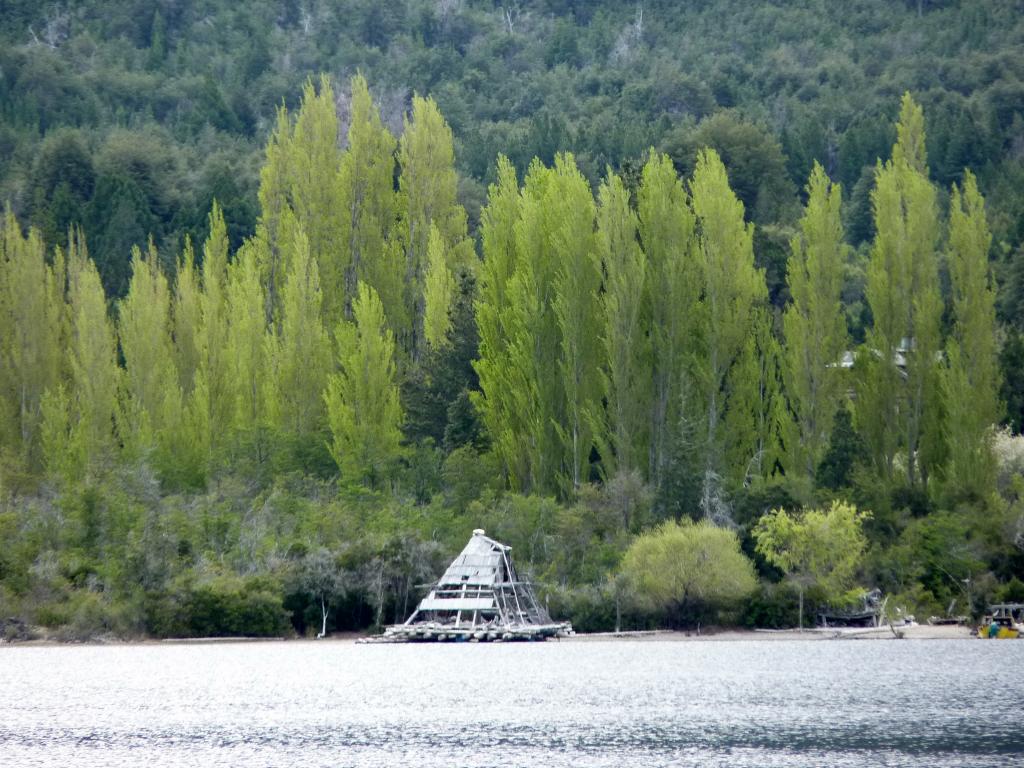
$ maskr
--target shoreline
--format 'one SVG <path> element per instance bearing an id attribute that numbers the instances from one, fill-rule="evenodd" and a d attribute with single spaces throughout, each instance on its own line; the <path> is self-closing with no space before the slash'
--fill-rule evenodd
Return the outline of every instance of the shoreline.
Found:
<path id="1" fill-rule="evenodd" d="M 801 630 L 793 629 L 746 629 L 711 627 L 700 630 L 671 630 L 667 629 L 611 632 L 580 633 L 554 641 L 567 643 L 606 642 L 754 642 L 758 641 L 779 642 L 835 640 L 957 640 L 973 638 L 974 628 L 966 625 L 910 625 L 892 628 L 887 625 L 877 628 L 814 628 Z M 337 633 L 322 639 L 299 637 L 219 637 L 197 638 L 96 638 L 80 641 L 65 641 L 49 638 L 15 641 L 0 641 L 0 647 L 144 646 L 193 645 L 284 642 L 291 643 L 314 643 L 323 642 L 353 644 L 369 635 L 359 633 Z"/>
<path id="2" fill-rule="evenodd" d="M 743 629 L 710 627 L 702 631 L 668 630 L 630 631 L 599 633 L 582 633 L 563 640 L 570 642 L 593 642 L 630 640 L 648 642 L 737 642 L 766 641 L 777 642 L 835 640 L 952 640 L 974 638 L 974 628 L 966 625 L 908 625 L 891 628 L 886 625 L 876 628 L 811 628 L 802 630 L 794 629 Z"/>

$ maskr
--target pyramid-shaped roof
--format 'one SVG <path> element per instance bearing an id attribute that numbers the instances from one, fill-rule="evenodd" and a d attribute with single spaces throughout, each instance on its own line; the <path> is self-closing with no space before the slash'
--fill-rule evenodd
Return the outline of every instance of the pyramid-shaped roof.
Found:
<path id="1" fill-rule="evenodd" d="M 477 529 L 464 548 L 435 583 L 404 624 L 388 627 L 380 639 L 386 642 L 464 640 L 533 640 L 564 635 L 572 631 L 569 623 L 553 623 L 547 611 L 539 602 L 530 584 L 519 580 L 511 560 L 511 548 L 486 536 L 482 529 Z"/>
<path id="2" fill-rule="evenodd" d="M 438 586 L 450 586 L 466 584 L 470 586 L 493 586 L 494 584 L 515 581 L 515 575 L 509 555 L 511 548 L 487 537 L 482 529 L 475 529 L 472 537 L 459 555 L 454 559 L 438 582 Z"/>

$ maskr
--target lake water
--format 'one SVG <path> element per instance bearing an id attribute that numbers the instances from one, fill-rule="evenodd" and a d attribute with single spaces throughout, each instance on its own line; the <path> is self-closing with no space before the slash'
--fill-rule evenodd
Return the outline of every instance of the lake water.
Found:
<path id="1" fill-rule="evenodd" d="M 0 648 L 0 766 L 55 766 L 484 766 L 901 766 L 1024 765 L 1024 642 L 938 641 L 757 641 L 741 642 L 551 642 L 542 644 L 362 645 L 340 642 L 293 642 L 168 645 Z"/>

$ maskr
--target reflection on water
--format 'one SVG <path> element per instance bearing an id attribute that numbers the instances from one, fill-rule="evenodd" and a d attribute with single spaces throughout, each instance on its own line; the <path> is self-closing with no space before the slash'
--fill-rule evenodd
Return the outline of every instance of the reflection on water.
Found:
<path id="1" fill-rule="evenodd" d="M 720 765 L 724 766 L 867 765 L 917 766 L 1004 765 L 1024 754 L 1021 701 L 1024 679 L 1024 642 L 987 643 L 964 641 L 657 642 L 572 642 L 514 645 L 358 645 L 330 642 L 0 648 L 0 766 L 211 766 L 523 766 Z"/>

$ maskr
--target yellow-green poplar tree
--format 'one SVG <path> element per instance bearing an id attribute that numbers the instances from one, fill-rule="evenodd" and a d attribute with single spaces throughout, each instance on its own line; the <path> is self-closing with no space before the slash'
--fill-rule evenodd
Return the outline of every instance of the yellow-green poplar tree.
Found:
<path id="1" fill-rule="evenodd" d="M 451 327 L 450 310 L 456 286 L 454 277 L 447 264 L 444 241 L 437 227 L 432 222 L 428 244 L 428 262 L 424 285 L 424 337 L 427 344 L 436 349 L 445 344 Z"/>
<path id="2" fill-rule="evenodd" d="M 939 287 L 936 245 L 939 228 L 935 189 L 927 178 L 924 151 L 924 127 L 922 110 L 907 93 L 903 99 L 898 127 L 898 140 L 891 160 L 876 168 L 876 183 L 872 196 L 876 233 L 867 274 L 866 294 L 874 320 L 865 348 L 857 407 L 857 419 L 879 476 L 890 481 L 894 478 L 894 459 L 899 446 L 905 451 L 906 481 L 913 486 L 926 483 L 930 464 L 927 458 L 936 454 L 941 433 L 938 418 L 940 410 L 938 381 L 942 303 Z"/>
<path id="3" fill-rule="evenodd" d="M 233 407 L 230 395 L 232 374 L 227 353 L 229 334 L 227 299 L 228 237 L 226 225 L 221 208 L 215 201 L 209 216 L 209 234 L 203 248 L 202 287 L 199 303 L 200 315 L 195 345 L 199 361 L 193 398 L 190 407 L 194 421 L 203 434 L 197 437 L 208 453 L 206 461 L 212 467 L 217 461 L 230 427 Z"/>
<path id="4" fill-rule="evenodd" d="M 181 422 L 174 427 L 173 434 L 164 435 L 162 439 L 180 443 L 184 449 L 177 454 L 173 478 L 165 471 L 162 476 L 166 483 L 199 487 L 205 483 L 210 441 L 206 406 L 208 399 L 203 369 L 202 332 L 202 291 L 191 240 L 186 238 L 184 252 L 179 260 L 171 309 L 172 349 L 181 401 Z"/>
<path id="5" fill-rule="evenodd" d="M 256 237 L 265 244 L 259 250 L 261 258 L 261 278 L 266 287 L 266 316 L 268 323 L 273 319 L 280 302 L 280 294 L 289 266 L 284 260 L 285 252 L 289 249 L 293 235 L 285 221 L 291 213 L 289 198 L 293 143 L 291 121 L 287 110 L 283 105 L 278 108 L 275 126 L 266 146 L 264 163 L 261 168 L 258 195 L 260 214 L 257 224 Z"/>
<path id="6" fill-rule="evenodd" d="M 396 377 L 394 335 L 387 326 L 382 303 L 372 288 L 361 282 L 353 309 L 354 322 L 343 322 L 335 333 L 339 370 L 329 377 L 323 395 L 332 436 L 330 452 L 346 480 L 367 482 L 371 487 L 378 485 L 389 463 L 398 455 L 400 449 L 402 414 Z"/>
<path id="7" fill-rule="evenodd" d="M 304 86 L 302 100 L 292 133 L 289 173 L 291 205 L 297 220 L 308 239 L 311 256 L 316 263 L 321 277 L 322 309 L 328 327 L 342 315 L 345 303 L 345 277 L 349 269 L 350 252 L 347 246 L 343 222 L 344 199 L 341 175 L 341 151 L 339 147 L 339 127 L 333 90 L 329 77 L 321 75 L 318 89 L 310 78 Z"/>
<path id="8" fill-rule="evenodd" d="M 962 190 L 954 185 L 950 207 L 948 258 L 952 291 L 954 324 L 947 348 L 947 361 L 942 378 L 945 406 L 944 428 L 949 450 L 946 483 L 951 495 L 981 499 L 992 490 L 994 476 L 994 458 L 992 452 L 992 428 L 1003 412 L 999 398 L 1000 379 L 996 344 L 995 294 L 988 257 L 991 239 L 983 200 L 973 174 L 966 170 Z"/>
<path id="9" fill-rule="evenodd" d="M 175 452 L 175 446 L 188 445 L 187 439 L 182 439 L 182 395 L 175 366 L 171 334 L 170 293 L 167 281 L 159 265 L 156 250 L 151 242 L 145 254 L 136 246 L 132 253 L 132 274 L 127 295 L 118 303 L 118 332 L 125 369 L 119 417 L 119 433 L 130 457 L 144 460 L 151 457 L 161 478 L 173 484 L 175 469 L 185 463 L 185 455 Z"/>
<path id="10" fill-rule="evenodd" d="M 41 465 L 40 432 L 44 394 L 49 390 L 56 391 L 60 381 L 62 313 L 66 277 L 62 254 L 57 258 L 52 266 L 46 263 L 44 243 L 36 229 L 25 235 L 9 208 L 3 220 L 0 260 L 0 399 L 3 405 L 3 420 L 0 424 L 0 446 L 10 446 L 21 469 L 33 471 Z"/>
<path id="11" fill-rule="evenodd" d="M 345 302 L 345 281 L 350 253 L 343 223 L 344 197 L 341 170 L 342 153 L 339 144 L 339 126 L 332 87 L 328 76 L 320 76 L 318 86 L 310 78 L 304 85 L 301 105 L 293 120 L 284 106 L 279 108 L 275 127 L 267 144 L 258 193 L 260 213 L 255 236 L 267 244 L 260 248 L 262 277 L 267 287 L 267 319 L 280 321 L 277 315 L 281 307 L 283 284 L 292 267 L 287 260 L 293 249 L 296 225 L 301 227 L 309 243 L 310 252 L 324 280 L 322 310 L 326 316 L 341 316 Z"/>
<path id="12" fill-rule="evenodd" d="M 260 278 L 260 258 L 255 249 L 266 246 L 260 239 L 252 239 L 242 246 L 228 269 L 227 300 L 228 333 L 225 354 L 229 375 L 228 383 L 230 390 L 229 400 L 232 406 L 232 423 L 236 455 L 247 456 L 258 466 L 268 458 L 267 430 L 270 425 L 268 410 L 268 395 L 271 366 L 270 353 L 274 347 L 273 338 L 268 332 L 265 319 L 265 293 Z"/>
<path id="13" fill-rule="evenodd" d="M 811 479 L 827 448 L 834 416 L 843 398 L 843 371 L 838 364 L 849 343 L 841 304 L 841 293 L 846 249 L 840 217 L 841 189 L 831 182 L 820 164 L 815 163 L 807 187 L 808 199 L 798 234 L 791 241 L 791 257 L 788 264 L 787 279 L 792 301 L 782 318 L 785 341 L 783 373 L 792 420 L 786 425 L 786 473 Z"/>
<path id="14" fill-rule="evenodd" d="M 478 313 L 483 325 L 479 370 L 485 399 L 479 401 L 487 423 L 498 425 L 495 442 L 516 487 L 523 492 L 571 493 L 588 472 L 589 451 L 593 443 L 592 424 L 600 396 L 596 337 L 598 272 L 593 254 L 595 246 L 593 197 L 570 155 L 560 155 L 551 169 L 536 160 L 530 165 L 518 203 L 518 219 L 512 224 L 514 175 L 505 165 L 497 197 L 492 199 L 485 244 L 486 271 Z M 583 325 L 587 324 L 591 337 L 583 338 Z M 514 234 L 514 242 L 508 242 L 509 224 Z"/>
<path id="15" fill-rule="evenodd" d="M 457 176 L 454 165 L 454 143 L 451 130 L 433 99 L 414 96 L 411 117 L 407 117 L 399 146 L 401 235 L 405 248 L 405 302 L 410 325 L 399 334 L 399 339 L 413 358 L 418 359 L 424 345 L 423 327 L 425 307 L 423 297 L 431 224 L 436 226 L 443 240 L 449 268 L 454 272 L 472 267 L 473 245 L 467 237 L 467 221 L 465 211 L 457 200 Z"/>
<path id="16" fill-rule="evenodd" d="M 345 286 L 348 305 L 355 299 L 357 282 L 361 280 L 374 287 L 383 302 L 391 327 L 403 328 L 405 315 L 402 292 L 404 271 L 401 245 L 389 241 L 396 234 L 398 203 L 394 183 L 396 140 L 381 120 L 380 114 L 373 102 L 365 79 L 360 73 L 351 78 L 351 107 L 346 150 L 342 156 L 340 172 L 341 195 L 340 228 L 348 250 Z"/>
<path id="17" fill-rule="evenodd" d="M 108 315 L 106 298 L 96 266 L 89 257 L 80 232 L 74 231 L 69 239 L 68 262 L 68 295 L 71 325 L 68 354 L 70 371 L 69 397 L 72 417 L 71 442 L 78 455 L 77 465 L 88 475 L 108 467 L 114 458 L 114 427 L 117 411 L 117 398 L 122 372 L 117 362 L 117 338 L 113 324 Z"/>
<path id="18" fill-rule="evenodd" d="M 282 436 L 294 445 L 309 439 L 322 432 L 324 427 L 324 405 L 322 396 L 330 366 L 330 341 L 321 321 L 322 298 L 317 265 L 310 252 L 309 241 L 299 226 L 295 232 L 288 261 L 291 266 L 283 290 L 280 328 L 273 341 L 270 356 L 273 362 L 273 393 L 270 399 L 273 409 L 275 425 Z"/>
<path id="19" fill-rule="evenodd" d="M 702 279 L 702 272 L 696 248 L 694 215 L 688 204 L 686 193 L 669 157 L 652 152 L 644 167 L 638 198 L 639 231 L 646 262 L 646 299 L 650 307 L 651 380 L 652 384 L 650 415 L 649 477 L 654 486 L 660 486 L 669 463 L 681 415 L 685 379 L 692 378 L 694 361 L 703 354 L 703 308 L 699 301 Z"/>
<path id="20" fill-rule="evenodd" d="M 691 185 L 691 201 L 697 224 L 698 240 L 697 250 L 703 273 L 703 307 L 706 348 L 698 375 L 705 417 L 702 426 L 707 442 L 705 469 L 701 504 L 706 517 L 718 523 L 729 522 L 730 513 L 721 488 L 724 437 L 720 430 L 728 391 L 733 387 L 728 379 L 735 363 L 742 353 L 754 329 L 757 308 L 767 300 L 767 292 L 763 272 L 754 266 L 752 239 L 754 226 L 745 224 L 743 205 L 731 190 L 724 165 L 715 151 L 707 148 L 699 153 Z"/>
<path id="21" fill-rule="evenodd" d="M 185 245 L 177 266 L 172 312 L 174 352 L 180 387 L 185 396 L 190 396 L 194 387 L 196 373 L 199 366 L 200 353 L 197 347 L 201 314 L 199 278 L 196 270 L 195 259 L 191 238 L 186 236 Z"/>
<path id="22" fill-rule="evenodd" d="M 479 359 L 473 363 L 480 381 L 480 394 L 474 397 L 474 403 L 488 429 L 496 453 L 500 458 L 513 487 L 526 487 L 530 473 L 522 438 L 528 431 L 523 419 L 526 414 L 518 398 L 523 388 L 524 375 L 521 356 L 530 351 L 515 343 L 514 330 L 522 319 L 521 308 L 513 305 L 510 295 L 510 283 L 518 265 L 516 229 L 520 218 L 521 197 L 515 169 L 506 157 L 500 155 L 497 162 L 497 181 L 489 187 L 488 203 L 481 213 L 481 237 L 483 254 L 475 312 L 479 337 Z"/>
<path id="23" fill-rule="evenodd" d="M 555 261 L 552 306 L 558 329 L 560 351 L 558 369 L 560 373 L 564 416 L 555 422 L 563 447 L 563 452 L 560 482 L 564 490 L 574 494 L 589 478 L 589 459 L 595 440 L 594 425 L 601 402 L 600 372 L 602 361 L 602 351 L 599 339 L 600 317 L 598 298 L 602 276 L 595 255 L 597 247 L 595 232 L 595 205 L 589 184 L 579 171 L 571 154 L 559 154 L 556 159 L 546 201 L 550 243 Z"/>
<path id="24" fill-rule="evenodd" d="M 788 419 L 783 398 L 780 366 L 781 348 L 773 333 L 771 313 L 763 307 L 758 307 L 751 333 L 728 378 L 727 406 L 724 418 L 724 442 L 728 474 L 734 482 L 747 486 L 759 480 L 766 480 L 773 476 L 782 460 L 783 432 Z"/>
<path id="25" fill-rule="evenodd" d="M 507 303 L 502 319 L 507 347 L 507 378 L 508 395 L 521 426 L 517 439 L 521 460 L 514 463 L 524 465 L 519 488 L 522 492 L 555 493 L 557 475 L 562 469 L 562 445 L 557 429 L 564 415 L 564 394 L 558 374 L 561 356 L 559 326 L 553 309 L 555 277 L 559 256 L 552 235 L 556 225 L 551 204 L 557 193 L 555 172 L 534 159 L 525 177 L 521 195 L 520 216 L 515 229 L 517 264 L 506 287 Z"/>
<path id="26" fill-rule="evenodd" d="M 610 171 L 599 191 L 597 254 L 605 285 L 600 300 L 604 365 L 602 375 L 609 422 L 607 428 L 594 430 L 600 435 L 607 433 L 609 437 L 601 452 L 605 472 L 609 475 L 637 471 L 647 474 L 651 402 L 651 371 L 646 259 L 637 237 L 638 216 L 630 209 L 629 194 L 619 177 Z"/>

